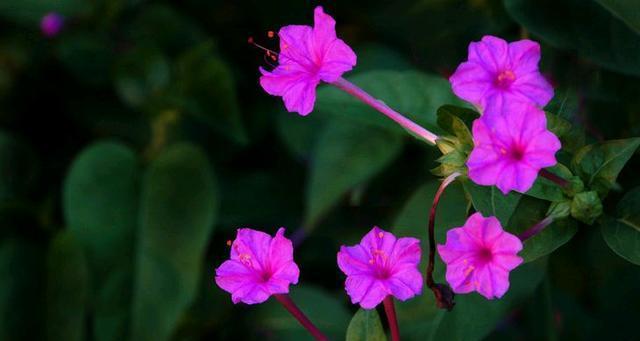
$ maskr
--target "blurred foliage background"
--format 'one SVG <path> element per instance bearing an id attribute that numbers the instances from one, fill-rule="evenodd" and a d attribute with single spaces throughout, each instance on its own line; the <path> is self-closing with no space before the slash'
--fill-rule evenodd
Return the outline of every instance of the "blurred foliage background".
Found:
<path id="1" fill-rule="evenodd" d="M 0 340 L 303 340 L 309 336 L 273 301 L 259 306 L 235 305 L 213 282 L 214 270 L 228 255 L 227 240 L 234 238 L 236 227 L 250 227 L 273 233 L 279 226 L 287 227 L 288 235 L 307 236 L 294 255 L 302 270 L 300 283 L 291 293 L 312 320 L 336 340 L 343 339 L 355 307 L 349 303 L 335 259 L 339 244 L 353 244 L 375 224 L 399 234 L 425 238 L 428 210 L 439 181 L 431 172 L 440 154 L 437 149 L 423 145 L 373 111 L 354 103 L 327 86 L 320 87 L 315 110 L 308 118 L 285 112 L 280 99 L 267 96 L 258 85 L 258 65 L 266 65 L 263 54 L 246 43 L 248 36 L 273 49 L 278 43 L 266 33 L 287 24 L 311 24 L 313 7 L 319 3 L 336 18 L 338 34 L 358 53 L 358 66 L 347 76 L 392 106 L 438 132 L 435 113 L 442 104 L 458 103 L 445 80 L 466 57 L 467 44 L 489 33 L 512 41 L 526 37 L 542 42 L 542 70 L 557 90 L 549 109 L 586 132 L 586 142 L 640 136 L 640 5 L 633 1 L 589 0 L 424 0 L 324 2 L 284 1 L 7 0 L 0 2 L 0 308 Z M 526 264 L 512 274 L 512 288 L 502 300 L 488 302 L 476 294 L 461 296 L 453 313 L 437 311 L 430 291 L 409 302 L 398 304 L 400 327 L 406 340 L 547 339 L 636 339 L 640 309 L 640 273 L 637 266 L 616 255 L 604 241 L 607 221 L 592 225 L 557 226 L 555 240 L 541 252 L 529 251 Z M 438 240 L 443 243 L 445 230 L 463 223 L 470 203 L 459 183 L 446 192 L 437 221 Z M 639 185 L 639 157 L 632 157 L 603 206 L 611 216 L 624 193 Z M 506 212 L 510 230 L 527 228 L 515 211 L 547 209 L 544 202 L 527 196 Z M 52 10 L 65 16 L 61 33 L 46 38 L 40 30 L 40 19 Z M 623 237 L 629 260 L 638 264 L 640 256 L 640 230 Z"/>

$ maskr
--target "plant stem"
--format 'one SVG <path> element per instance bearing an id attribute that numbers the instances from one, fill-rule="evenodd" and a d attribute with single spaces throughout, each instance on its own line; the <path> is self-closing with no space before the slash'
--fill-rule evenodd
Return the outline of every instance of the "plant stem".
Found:
<path id="1" fill-rule="evenodd" d="M 354 84 L 341 77 L 332 83 L 331 84 L 355 97 L 364 103 L 372 107 L 397 123 L 405 129 L 431 144 L 434 146 L 438 136 L 415 123 L 401 114 L 392 109 L 381 101 L 376 99 Z"/>
<path id="2" fill-rule="evenodd" d="M 552 173 L 545 169 L 541 169 L 539 173 L 539 175 L 555 183 L 560 186 L 560 187 L 565 188 L 569 185 L 569 181 Z"/>
<path id="3" fill-rule="evenodd" d="M 400 341 L 400 334 L 394 304 L 393 297 L 390 295 L 383 300 L 384 309 L 388 320 L 392 338 L 392 341 Z"/>
<path id="4" fill-rule="evenodd" d="M 429 246 L 429 259 L 428 266 L 426 272 L 426 283 L 429 288 L 433 288 L 435 283 L 433 279 L 434 264 L 435 256 L 435 237 L 434 232 L 436 212 L 437 207 L 441 196 L 448 185 L 461 175 L 459 172 L 455 172 L 446 177 L 440 185 L 438 189 L 434 198 L 430 212 L 428 228 Z"/>
<path id="5" fill-rule="evenodd" d="M 288 294 L 277 294 L 273 296 L 298 320 L 298 322 L 305 328 L 306 328 L 315 339 L 321 341 L 328 341 L 328 338 L 309 320 L 293 301 Z"/>
<path id="6" fill-rule="evenodd" d="M 540 232 L 546 227 L 551 224 L 554 220 L 552 216 L 548 216 L 533 226 L 521 233 L 518 237 L 523 242 L 528 239 L 534 236 Z"/>

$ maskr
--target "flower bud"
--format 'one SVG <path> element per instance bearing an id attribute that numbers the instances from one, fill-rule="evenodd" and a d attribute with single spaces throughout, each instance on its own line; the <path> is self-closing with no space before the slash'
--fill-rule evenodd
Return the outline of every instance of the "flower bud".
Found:
<path id="1" fill-rule="evenodd" d="M 576 219 L 589 225 L 591 225 L 603 212 L 603 207 L 600 199 L 596 191 L 591 191 L 587 192 L 582 192 L 575 195 L 571 204 L 571 215 Z"/>

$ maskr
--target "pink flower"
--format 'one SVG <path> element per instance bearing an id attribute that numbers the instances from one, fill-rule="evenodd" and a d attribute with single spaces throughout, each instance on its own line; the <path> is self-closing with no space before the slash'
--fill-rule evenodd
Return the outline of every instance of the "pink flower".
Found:
<path id="1" fill-rule="evenodd" d="M 543 108 L 551 99 L 554 94 L 553 88 L 539 72 L 538 65 L 540 58 L 540 47 L 538 43 L 528 40 L 522 40 L 511 43 L 499 38 L 491 36 L 484 36 L 480 42 L 471 42 L 468 49 L 468 60 L 459 65 L 456 71 L 449 79 L 455 94 L 459 97 L 473 104 L 483 110 L 488 106 L 495 106 L 499 108 L 505 103 L 515 100 L 529 102 Z"/>
<path id="2" fill-rule="evenodd" d="M 273 238 L 266 233 L 247 228 L 242 228 L 237 230 L 237 236 L 231 247 L 230 260 L 225 261 L 216 271 L 215 281 L 220 288 L 232 294 L 233 303 L 242 302 L 248 304 L 262 303 L 274 294 L 289 293 L 289 284 L 297 284 L 299 276 L 299 269 L 293 259 L 293 247 L 291 241 L 283 236 L 285 228 L 280 228 Z"/>
<path id="3" fill-rule="evenodd" d="M 261 73 L 260 84 L 268 94 L 282 96 L 286 107 L 289 112 L 297 112 L 301 115 L 308 115 L 313 109 L 316 95 L 315 90 L 320 81 L 331 83 L 341 77 L 344 72 L 351 70 L 356 63 L 356 55 L 348 45 L 336 37 L 335 26 L 335 20 L 330 16 L 324 13 L 322 7 L 318 6 L 314 12 L 314 27 L 302 25 L 290 25 L 281 28 L 278 34 L 280 39 L 280 52 L 278 58 L 279 65 L 270 72 L 260 68 Z"/>
<path id="4" fill-rule="evenodd" d="M 438 251 L 442 259 L 447 264 L 446 279 L 456 293 L 462 294 L 476 291 L 488 299 L 499 298 L 505 294 L 509 287 L 509 273 L 524 261 L 517 254 L 522 248 L 522 243 L 517 237 L 503 230 L 499 221 L 494 217 L 485 218 L 478 212 L 468 218 L 464 226 L 450 229 L 447 233 L 447 239 L 445 245 L 438 245 Z"/>
<path id="5" fill-rule="evenodd" d="M 418 269 L 421 253 L 419 240 L 414 238 L 397 238 L 392 234 L 375 226 L 371 231 L 364 236 L 359 245 L 351 246 L 342 246 L 337 256 L 339 268 L 347 275 L 345 286 L 347 293 L 351 298 L 352 303 L 359 303 L 363 309 L 374 309 L 387 295 L 392 295 L 403 301 L 422 293 L 423 279 Z"/>
<path id="6" fill-rule="evenodd" d="M 482 117 L 473 122 L 473 135 L 474 147 L 467 161 L 469 179 L 480 185 L 496 185 L 505 194 L 512 190 L 524 193 L 532 187 L 540 169 L 556 165 L 555 153 L 562 147 L 558 138 L 546 128 L 546 117 L 543 111 L 528 103 L 507 102 L 500 112 L 487 111 Z"/>
<path id="7" fill-rule="evenodd" d="M 47 37 L 53 37 L 57 35 L 62 29 L 64 25 L 64 17 L 56 12 L 51 12 L 43 16 L 40 23 L 40 26 L 42 34 Z"/>

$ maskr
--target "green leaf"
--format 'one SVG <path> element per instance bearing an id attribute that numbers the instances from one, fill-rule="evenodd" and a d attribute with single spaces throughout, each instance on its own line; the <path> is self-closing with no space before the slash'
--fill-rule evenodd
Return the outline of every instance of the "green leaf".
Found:
<path id="1" fill-rule="evenodd" d="M 98 285 L 105 280 L 111 269 L 130 259 L 132 251 L 137 218 L 139 170 L 135 154 L 127 147 L 121 144 L 112 142 L 98 142 L 84 149 L 74 161 L 65 180 L 63 188 L 63 209 L 66 223 L 70 232 L 85 250 L 94 280 L 94 284 Z"/>
<path id="2" fill-rule="evenodd" d="M 611 12 L 615 16 L 627 24 L 631 29 L 635 30 L 636 33 L 640 34 L 640 5 L 637 1 L 631 0 L 594 0 Z"/>
<path id="3" fill-rule="evenodd" d="M 0 17 L 4 18 L 12 22 L 27 25 L 36 25 L 46 13 L 55 11 L 65 16 L 72 16 L 89 13 L 90 3 L 80 0 L 21 0 L 19 1 L 4 1 L 0 2 Z"/>
<path id="4" fill-rule="evenodd" d="M 43 252 L 45 246 L 17 239 L 7 239 L 0 242 L 0 286 L 0 340 L 42 340 L 44 336 L 44 313 L 45 300 L 44 293 L 46 289 L 45 284 L 45 256 Z"/>
<path id="5" fill-rule="evenodd" d="M 449 83 L 445 79 L 415 71 L 372 71 L 351 76 L 349 80 L 392 108 L 418 124 L 435 132 L 438 128 L 436 114 L 438 107 L 443 103 L 461 103 L 452 93 Z M 351 119 L 360 122 L 386 128 L 399 133 L 405 133 L 399 125 L 372 108 L 364 104 L 352 96 L 337 88 L 330 86 L 324 86 L 319 88 L 317 93 L 316 110 L 322 114 Z"/>
<path id="6" fill-rule="evenodd" d="M 383 129 L 341 120 L 334 120 L 327 125 L 318 140 L 312 162 L 306 202 L 307 207 L 305 221 L 305 226 L 314 226 L 340 199 L 347 192 L 369 180 L 387 166 L 400 153 L 402 145 L 402 138 Z"/>
<path id="7" fill-rule="evenodd" d="M 359 309 L 353 317 L 347 329 L 346 337 L 346 341 L 382 341 L 387 340 L 379 315 L 375 309 L 367 310 L 363 309 Z"/>
<path id="8" fill-rule="evenodd" d="M 523 194 L 511 191 L 508 195 L 504 195 L 496 186 L 481 186 L 474 183 L 468 179 L 464 179 L 462 182 L 465 190 L 469 195 L 475 210 L 481 212 L 484 217 L 492 216 L 496 216 L 503 226 L 507 225 Z"/>
<path id="9" fill-rule="evenodd" d="M 471 127 L 473 121 L 479 117 L 479 114 L 473 110 L 465 108 L 458 107 L 451 105 L 446 105 L 439 108 L 437 112 L 437 123 L 444 131 L 457 137 L 463 145 L 469 146 L 469 151 L 473 146 L 473 138 L 469 127 Z"/>
<path id="10" fill-rule="evenodd" d="M 166 96 L 166 90 L 171 81 L 170 66 L 168 61 L 162 53 L 155 49 L 151 49 L 137 48 L 128 52 L 119 58 L 115 70 L 115 87 L 121 99 L 127 104 L 135 108 L 140 108 L 155 98 Z"/>
<path id="11" fill-rule="evenodd" d="M 502 298 L 494 300 L 488 300 L 476 293 L 456 296 L 456 305 L 452 311 L 444 314 L 432 332 L 430 340 L 482 340 L 490 333 L 512 308 L 523 301 L 532 294 L 545 276 L 547 259 L 542 259 L 536 262 L 528 263 L 520 266 L 510 273 L 510 289 Z"/>
<path id="12" fill-rule="evenodd" d="M 130 308 L 132 262 L 139 196 L 139 182 L 140 172 L 136 155 L 127 147 L 121 144 L 112 142 L 98 142 L 84 149 L 74 161 L 65 180 L 63 188 L 63 208 L 65 220 L 69 231 L 85 252 L 91 277 L 95 313 L 94 336 L 97 340 L 118 340 L 126 337 Z"/>
<path id="13" fill-rule="evenodd" d="M 584 147 L 577 153 L 572 161 L 572 167 L 575 173 L 581 177 L 587 187 L 597 191 L 602 199 L 614 185 L 618 175 L 626 163 L 633 155 L 640 144 L 640 138 L 629 138 L 631 139 L 612 140 L 590 145 Z"/>
<path id="14" fill-rule="evenodd" d="M 441 181 L 432 180 L 419 187 L 411 196 L 394 221 L 393 233 L 399 236 L 415 237 L 420 239 L 423 252 L 420 269 L 425 269 L 427 265 L 429 247 L 428 243 L 427 230 L 430 208 Z M 399 320 L 401 324 L 401 333 L 406 339 L 421 340 L 426 339 L 432 327 L 436 323 L 439 310 L 436 305 L 433 293 L 425 287 L 421 295 L 405 302 L 399 302 L 396 307 Z M 462 226 L 466 220 L 468 203 L 461 185 L 457 181 L 449 185 L 442 196 L 437 209 L 434 230 L 436 243 L 445 243 L 447 231 L 452 228 Z M 444 283 L 445 264 L 436 256 L 434 277 L 437 282 Z"/>
<path id="15" fill-rule="evenodd" d="M 555 1 L 551 0 L 504 0 L 505 8 L 512 18 L 533 34 L 540 37 L 553 46 L 562 49 L 575 50 L 583 57 L 612 70 L 627 74 L 640 75 L 640 64 L 636 62 L 640 57 L 640 36 L 624 22 L 594 1 L 574 0 Z M 638 14 L 628 14 L 627 19 Z"/>
<path id="16" fill-rule="evenodd" d="M 69 231 L 59 233 L 54 239 L 49 247 L 47 265 L 47 309 L 46 332 L 48 340 L 61 340 L 78 341 L 85 340 L 85 316 L 89 292 L 89 276 L 87 264 L 82 247 L 76 242 L 74 237 Z"/>
<path id="17" fill-rule="evenodd" d="M 137 240 L 136 271 L 134 283 L 131 338 L 135 340 L 165 340 L 169 339 L 179 319 L 195 296 L 203 258 L 208 239 L 212 231 L 218 203 L 212 171 L 206 157 L 200 149 L 189 144 L 178 144 L 169 148 L 156 158 L 145 174 L 142 186 L 140 210 L 140 227 Z"/>
<path id="18" fill-rule="evenodd" d="M 350 318 L 350 314 L 343 303 L 344 292 L 340 293 L 341 300 L 323 290 L 306 285 L 302 286 L 292 286 L 290 296 L 295 303 L 308 318 L 331 340 L 339 340 L 344 338 Z M 272 297 L 266 302 L 257 306 L 253 310 L 250 320 L 255 327 L 267 330 L 269 334 L 275 340 L 288 341 L 311 340 L 312 338 L 308 331 L 282 306 Z"/>
<path id="19" fill-rule="evenodd" d="M 542 231 L 524 242 L 524 249 L 518 254 L 523 258 L 525 262 L 530 262 L 549 254 L 572 239 L 578 229 L 576 220 L 567 218 L 554 221 Z M 530 197 L 523 197 L 520 201 L 506 228 L 510 232 L 514 234 L 519 234 L 538 223 L 546 217 L 548 213 L 549 204 L 548 202 Z"/>
<path id="20" fill-rule="evenodd" d="M 194 47 L 179 58 L 177 65 L 176 85 L 179 96 L 186 101 L 186 112 L 204 121 L 217 131 L 222 134 L 241 144 L 248 144 L 248 137 L 241 120 L 240 112 L 234 78 L 229 66 L 213 53 L 213 45 L 209 41 Z"/>
<path id="21" fill-rule="evenodd" d="M 112 43 L 106 35 L 79 31 L 62 36 L 60 41 L 55 50 L 59 62 L 63 65 L 79 80 L 90 85 L 104 85 L 108 83 L 110 78 L 114 55 L 114 49 Z"/>
<path id="22" fill-rule="evenodd" d="M 603 237 L 605 241 L 614 252 L 626 260 L 640 266 L 640 187 L 636 187 L 627 193 L 617 205 L 616 217 L 605 217 L 604 221 L 600 229 Z"/>
<path id="23" fill-rule="evenodd" d="M 319 115 L 300 116 L 295 113 L 291 113 L 279 111 L 276 118 L 278 135 L 292 154 L 298 158 L 306 161 L 312 156 L 316 142 L 324 129 L 325 120 L 322 120 Z"/>
<path id="24" fill-rule="evenodd" d="M 538 175 L 531 189 L 524 194 L 540 199 L 551 201 L 560 201 L 564 199 L 563 189 L 557 184 L 542 176 Z M 571 172 L 563 164 L 557 164 L 556 166 L 548 168 L 546 170 L 562 178 L 569 180 L 572 176 Z"/>

